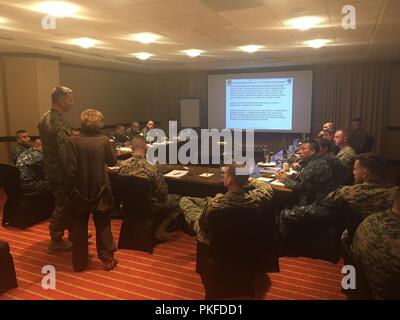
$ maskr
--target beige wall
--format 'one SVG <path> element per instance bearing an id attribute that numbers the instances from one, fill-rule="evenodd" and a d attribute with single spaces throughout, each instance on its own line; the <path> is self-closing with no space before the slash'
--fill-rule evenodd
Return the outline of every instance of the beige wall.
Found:
<path id="1" fill-rule="evenodd" d="M 74 91 L 75 105 L 73 109 L 65 115 L 73 126 L 80 127 L 79 116 L 82 111 L 89 106 L 100 110 L 105 115 L 105 124 L 114 124 L 118 122 L 126 123 L 138 117 L 143 111 L 138 101 L 143 94 L 139 87 L 141 76 L 122 72 L 64 65 L 60 64 L 60 84 L 69 87 Z"/>
<path id="2" fill-rule="evenodd" d="M 3 85 L 4 87 L 4 80 L 3 82 L 4 73 L 3 62 L 1 58 L 0 59 L 0 136 L 6 136 L 8 135 L 8 131 L 6 125 L 6 114 L 4 100 L 5 99 L 4 94 Z M 0 143 L 0 162 L 8 162 L 9 152 L 8 147 L 6 143 Z"/>
<path id="3" fill-rule="evenodd" d="M 37 87 L 38 99 L 39 111 L 40 115 L 41 115 L 50 108 L 51 102 L 50 93 L 55 86 L 59 84 L 59 64 L 58 60 L 42 59 L 36 59 L 37 67 L 37 77 L 38 89 Z"/>

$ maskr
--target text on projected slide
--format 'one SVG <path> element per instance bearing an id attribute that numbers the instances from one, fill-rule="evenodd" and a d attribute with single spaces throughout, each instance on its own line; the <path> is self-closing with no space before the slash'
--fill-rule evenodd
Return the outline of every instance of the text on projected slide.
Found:
<path id="1" fill-rule="evenodd" d="M 235 128 L 242 129 L 250 128 L 257 129 L 282 130 L 292 130 L 292 115 L 293 93 L 293 78 L 270 78 L 266 79 L 259 78 L 255 79 L 226 79 L 226 128 L 235 129 Z"/>

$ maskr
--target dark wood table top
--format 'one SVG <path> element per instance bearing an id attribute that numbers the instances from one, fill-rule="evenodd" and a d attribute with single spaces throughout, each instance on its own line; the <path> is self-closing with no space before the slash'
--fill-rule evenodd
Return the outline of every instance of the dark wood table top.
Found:
<path id="1" fill-rule="evenodd" d="M 167 164 L 161 164 L 160 167 L 164 174 L 172 170 L 185 170 L 184 167 L 189 168 L 189 173 L 182 177 L 177 178 L 171 177 L 165 177 L 166 180 L 174 180 L 179 181 L 183 183 L 188 182 L 201 184 L 208 185 L 223 185 L 223 175 L 220 168 L 211 167 L 199 165 L 181 165 L 173 164 L 175 165 Z M 273 189 L 278 191 L 287 192 L 292 192 L 292 190 L 284 186 L 270 184 Z M 261 173 L 261 176 L 266 177 L 270 177 L 271 173 L 264 172 L 266 173 Z M 201 177 L 200 175 L 204 173 L 214 174 L 208 177 Z"/>

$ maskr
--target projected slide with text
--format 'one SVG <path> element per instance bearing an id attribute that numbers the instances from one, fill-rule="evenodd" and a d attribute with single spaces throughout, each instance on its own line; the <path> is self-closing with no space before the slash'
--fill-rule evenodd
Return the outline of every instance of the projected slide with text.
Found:
<path id="1" fill-rule="evenodd" d="M 226 128 L 235 129 L 244 129 L 249 128 L 271 130 L 292 130 L 293 86 L 293 78 L 255 78 L 251 79 L 226 79 Z"/>

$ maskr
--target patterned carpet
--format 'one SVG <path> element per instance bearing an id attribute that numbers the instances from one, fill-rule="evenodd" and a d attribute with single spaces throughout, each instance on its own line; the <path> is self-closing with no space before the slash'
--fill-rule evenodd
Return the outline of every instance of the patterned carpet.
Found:
<path id="1" fill-rule="evenodd" d="M 52 300 L 81 299 L 131 299 L 166 299 L 170 300 L 193 299 L 204 299 L 204 290 L 199 275 L 195 272 L 196 244 L 195 239 L 179 231 L 171 241 L 157 245 L 153 255 L 137 251 L 127 250 L 119 250 L 115 256 L 120 260 L 117 268 L 109 272 L 102 270 L 102 264 L 97 258 L 95 246 L 95 234 L 93 222 L 90 223 L 89 229 L 94 235 L 90 242 L 89 249 L 90 260 L 88 270 L 81 273 L 72 272 L 71 253 L 62 253 L 55 255 L 46 254 L 49 241 L 48 222 L 44 222 L 25 230 L 0 227 L 0 239 L 9 243 L 15 264 L 19 287 L 0 296 L 0 300 L 8 300 L 19 299 L 27 300 L 46 299 Z M 346 299 L 345 295 L 341 293 L 341 264 L 335 265 L 327 262 L 305 258 L 280 258 L 281 272 L 268 274 L 270 284 L 263 294 L 263 299 L 271 300 L 292 299 L 300 300 L 329 299 L 339 300 Z M 41 272 L 43 265 L 53 265 L 57 270 L 56 283 L 56 290 L 46 290 L 42 288 L 41 283 L 44 276 Z M 112 220 L 112 228 L 115 239 L 118 239 L 121 220 Z M 4 194 L 0 189 L 0 220 L 2 215 L 5 198 Z"/>

